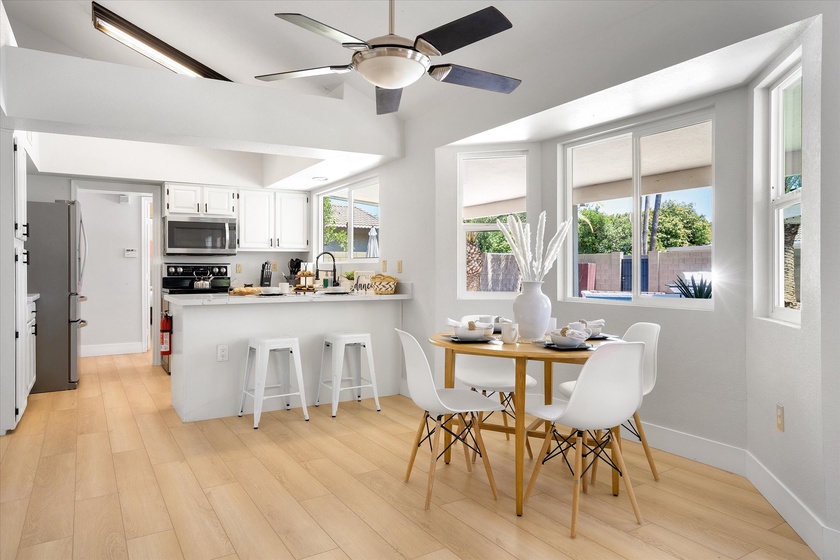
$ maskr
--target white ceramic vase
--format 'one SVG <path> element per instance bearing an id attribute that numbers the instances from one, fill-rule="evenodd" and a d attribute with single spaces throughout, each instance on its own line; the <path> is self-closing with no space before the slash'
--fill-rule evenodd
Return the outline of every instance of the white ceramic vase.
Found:
<path id="1" fill-rule="evenodd" d="M 514 321 L 519 324 L 520 342 L 532 342 L 544 339 L 549 323 L 551 315 L 551 300 L 541 291 L 542 281 L 522 281 L 522 292 L 513 300 L 513 307 Z"/>

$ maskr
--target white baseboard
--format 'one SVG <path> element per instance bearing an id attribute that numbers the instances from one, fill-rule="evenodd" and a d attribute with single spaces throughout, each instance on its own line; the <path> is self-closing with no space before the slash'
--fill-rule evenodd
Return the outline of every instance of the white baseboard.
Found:
<path id="1" fill-rule="evenodd" d="M 652 447 L 731 472 L 746 477 L 746 454 L 745 450 L 726 444 L 682 432 L 643 422 L 644 429 L 648 440 Z"/>
<path id="2" fill-rule="evenodd" d="M 110 344 L 92 345 L 85 345 L 81 346 L 80 353 L 80 357 L 88 357 L 112 355 L 123 354 L 142 353 L 144 351 L 142 342 L 139 341 L 135 342 L 130 342 Z"/>
<path id="3" fill-rule="evenodd" d="M 751 454 L 747 452 L 747 478 L 807 544 L 819 558 L 830 559 L 840 558 L 840 531 L 829 528 L 774 475 L 757 459 Z"/>
<path id="4" fill-rule="evenodd" d="M 647 438 L 652 447 L 746 477 L 808 545 L 818 557 L 825 559 L 840 559 L 840 531 L 828 527 L 804 504 L 771 472 L 749 452 L 730 445 L 655 425 L 643 423 Z"/>

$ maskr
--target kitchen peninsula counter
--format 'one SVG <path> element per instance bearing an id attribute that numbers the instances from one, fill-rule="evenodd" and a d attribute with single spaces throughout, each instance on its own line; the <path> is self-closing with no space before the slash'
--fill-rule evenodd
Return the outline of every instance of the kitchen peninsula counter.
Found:
<path id="1" fill-rule="evenodd" d="M 276 296 L 237 296 L 222 294 L 163 295 L 173 319 L 170 364 L 173 408 L 184 422 L 238 415 L 239 411 L 248 341 L 251 336 L 293 336 L 299 339 L 307 406 L 313 406 L 318 395 L 323 338 L 327 332 L 365 332 L 371 334 L 379 396 L 396 394 L 400 391 L 402 364 L 399 342 L 394 328 L 402 328 L 402 302 L 412 299 L 411 284 L 397 285 L 402 292 L 392 295 L 359 295 L 291 294 Z M 285 408 L 284 399 L 271 399 L 264 402 L 263 412 Z M 277 384 L 276 366 L 279 361 L 273 360 L 266 385 Z M 248 396 L 244 413 L 252 414 L 254 401 Z M 322 388 L 321 401 L 328 406 L 330 399 L 329 392 Z M 298 397 L 290 397 L 290 407 L 297 408 L 301 405 Z M 342 392 L 342 400 L 354 398 L 351 391 Z M 362 398 L 371 398 L 370 389 L 362 391 Z M 367 363 L 363 359 L 363 372 L 367 372 Z"/>

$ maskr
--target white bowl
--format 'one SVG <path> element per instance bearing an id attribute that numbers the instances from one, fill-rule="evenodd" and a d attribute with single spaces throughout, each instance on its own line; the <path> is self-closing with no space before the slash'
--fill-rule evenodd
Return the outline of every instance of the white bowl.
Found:
<path id="1" fill-rule="evenodd" d="M 602 330 L 602 326 L 598 325 L 596 326 L 588 325 L 588 327 L 587 328 L 591 330 L 591 332 L 590 336 L 593 337 L 600 335 Z"/>
<path id="2" fill-rule="evenodd" d="M 261 293 L 264 294 L 268 294 L 272 295 L 279 294 L 281 293 L 281 289 L 278 287 L 262 287 L 261 289 Z"/>
<path id="3" fill-rule="evenodd" d="M 483 338 L 485 335 L 486 329 L 481 329 L 469 330 L 468 327 L 455 327 L 455 334 L 459 339 L 464 340 L 477 340 Z"/>
<path id="4" fill-rule="evenodd" d="M 585 341 L 575 338 L 562 336 L 558 331 L 554 331 L 550 333 L 550 337 L 555 346 L 566 348 L 573 348 L 581 345 Z"/>

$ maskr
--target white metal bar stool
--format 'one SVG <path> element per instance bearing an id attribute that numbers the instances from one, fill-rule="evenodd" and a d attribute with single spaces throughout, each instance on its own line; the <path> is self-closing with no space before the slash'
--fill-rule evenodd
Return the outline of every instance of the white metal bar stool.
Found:
<path id="1" fill-rule="evenodd" d="M 340 391 L 356 389 L 357 400 L 361 401 L 361 390 L 368 387 L 372 389 L 377 411 L 381 410 L 377 390 L 373 354 L 370 333 L 329 333 L 324 336 L 324 344 L 322 352 L 320 384 L 330 389 L 332 400 L 332 417 L 336 417 L 339 400 Z M 362 374 L 362 363 L 361 350 L 362 346 L 366 349 L 369 374 L 369 379 L 363 379 Z M 349 375 L 344 376 L 343 365 L 347 357 Z M 329 350 L 330 356 L 330 367 L 325 369 L 326 355 Z M 320 386 L 316 402 L 316 408 L 320 403 Z"/>
<path id="2" fill-rule="evenodd" d="M 254 429 L 258 428 L 264 400 L 285 397 L 286 410 L 290 409 L 289 396 L 300 396 L 301 406 L 305 420 L 309 420 L 306 402 L 300 355 L 299 342 L 297 338 L 285 336 L 273 337 L 269 336 L 249 337 L 249 344 L 246 356 L 245 373 L 239 416 L 243 416 L 246 396 L 254 398 Z M 266 382 L 271 353 L 279 353 L 288 354 L 288 360 L 280 375 L 280 384 L 267 386 Z M 291 369 L 294 369 L 297 381 L 297 391 L 292 391 L 291 382 Z M 266 389 L 281 389 L 281 394 L 265 396 Z M 254 370 L 254 389 L 249 391 L 249 385 L 252 369 Z M 287 356 L 277 356 L 282 358 Z"/>

